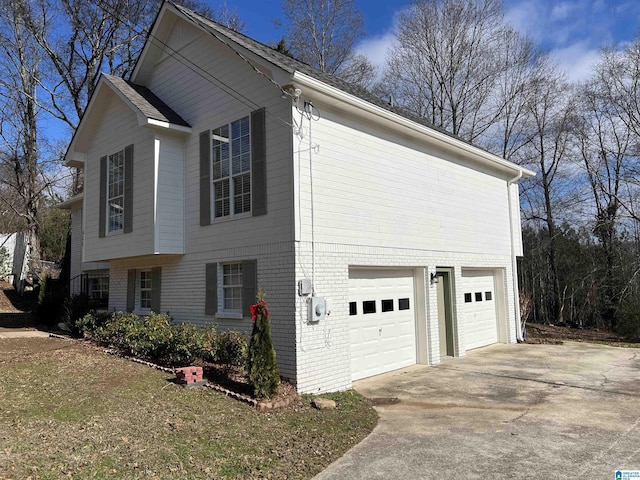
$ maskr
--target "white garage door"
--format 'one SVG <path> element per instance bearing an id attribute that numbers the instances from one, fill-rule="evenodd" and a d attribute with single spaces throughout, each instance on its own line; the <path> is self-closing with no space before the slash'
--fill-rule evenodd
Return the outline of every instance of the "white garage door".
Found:
<path id="1" fill-rule="evenodd" d="M 464 327 L 465 350 L 473 349 L 492 344 L 498 342 L 498 332 L 495 299 L 494 274 L 490 271 L 468 271 L 462 270 L 462 288 L 464 299 L 461 309 Z"/>
<path id="2" fill-rule="evenodd" d="M 349 279 L 349 328 L 351 347 L 351 365 L 352 381 L 416 364 L 416 344 L 414 302 L 414 287 L 413 272 L 404 270 L 350 270 Z"/>

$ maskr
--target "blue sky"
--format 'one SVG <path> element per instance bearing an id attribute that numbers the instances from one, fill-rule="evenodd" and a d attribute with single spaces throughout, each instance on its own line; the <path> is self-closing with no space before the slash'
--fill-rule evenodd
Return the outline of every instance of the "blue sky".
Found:
<path id="1" fill-rule="evenodd" d="M 550 53 L 571 79 L 582 80 L 588 76 L 589 68 L 597 59 L 599 50 L 604 46 L 621 47 L 633 39 L 640 27 L 640 1 L 636 0 L 504 0 L 505 12 L 508 20 L 517 30 L 531 34 L 544 49 Z M 358 49 L 367 55 L 375 63 L 382 63 L 393 37 L 396 14 L 412 2 L 405 0 L 356 0 L 357 5 L 363 13 L 367 35 L 358 45 Z M 265 43 L 274 43 L 284 34 L 283 29 L 276 29 L 271 20 L 280 16 L 280 0 L 226 0 L 227 6 L 236 8 L 247 24 L 247 34 Z M 224 0 L 207 0 L 215 8 L 222 4 Z"/>

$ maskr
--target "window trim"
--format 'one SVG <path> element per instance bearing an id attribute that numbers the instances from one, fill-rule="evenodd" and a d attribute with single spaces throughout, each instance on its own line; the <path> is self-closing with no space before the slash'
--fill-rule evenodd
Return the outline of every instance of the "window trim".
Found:
<path id="1" fill-rule="evenodd" d="M 253 216 L 253 199 L 254 193 L 253 170 L 253 135 L 251 115 L 247 115 L 221 125 L 209 131 L 209 158 L 210 210 L 210 223 L 217 223 L 234 219 L 244 218 Z M 249 142 L 248 149 L 248 170 L 233 174 L 233 167 L 234 153 L 232 149 L 233 140 L 232 133 L 234 123 L 246 121 L 248 126 L 248 130 L 247 137 Z M 229 138 L 225 141 L 228 145 L 228 175 L 216 178 L 214 174 L 214 163 L 215 159 L 214 150 L 217 146 L 215 142 L 218 140 L 223 141 L 225 137 L 219 137 L 216 132 L 226 127 L 228 130 Z M 235 211 L 235 179 L 248 174 L 249 182 L 249 191 L 248 210 L 237 213 Z M 216 216 L 216 183 L 220 183 L 228 180 L 228 191 L 229 213 L 226 215 Z"/>

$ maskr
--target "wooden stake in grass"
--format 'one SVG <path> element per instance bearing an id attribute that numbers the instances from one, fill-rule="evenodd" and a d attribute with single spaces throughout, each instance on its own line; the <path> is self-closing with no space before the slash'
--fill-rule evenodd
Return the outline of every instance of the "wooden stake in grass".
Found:
<path id="1" fill-rule="evenodd" d="M 258 302 L 250 307 L 253 322 L 253 329 L 249 346 L 248 365 L 249 379 L 256 397 L 269 397 L 274 395 L 277 391 L 279 383 L 279 373 L 276 362 L 276 355 L 271 336 L 269 313 L 264 298 L 265 294 L 263 289 L 260 289 L 257 296 Z"/>

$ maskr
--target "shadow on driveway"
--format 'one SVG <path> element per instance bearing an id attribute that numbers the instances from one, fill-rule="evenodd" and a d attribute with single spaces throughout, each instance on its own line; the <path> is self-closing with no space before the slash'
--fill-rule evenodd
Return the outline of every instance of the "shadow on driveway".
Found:
<path id="1" fill-rule="evenodd" d="M 571 342 L 563 345 L 497 345 L 469 352 L 465 358 L 448 359 L 436 367 L 416 366 L 354 383 L 357 391 L 373 399 L 380 416 L 379 424 L 370 436 L 315 478 L 319 480 L 336 479 L 541 479 L 614 479 L 616 469 L 640 469 L 640 350 Z"/>

